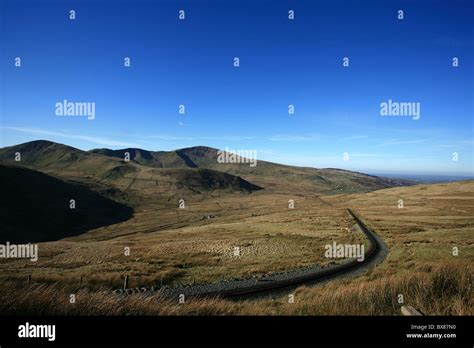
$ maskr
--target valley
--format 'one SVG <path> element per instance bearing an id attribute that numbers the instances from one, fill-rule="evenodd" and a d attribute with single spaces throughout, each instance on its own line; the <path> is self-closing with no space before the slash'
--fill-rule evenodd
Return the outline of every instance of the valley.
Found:
<path id="1" fill-rule="evenodd" d="M 284 314 L 307 313 L 335 314 L 334 309 L 322 313 L 321 296 L 342 296 L 332 301 L 341 301 L 368 287 L 378 288 L 387 282 L 388 289 L 408 286 L 405 291 L 415 291 L 405 282 L 428 277 L 437 272 L 467 272 L 460 281 L 460 287 L 473 280 L 466 274 L 472 273 L 474 218 L 474 181 L 412 186 L 414 182 L 383 178 L 334 169 L 299 168 L 259 161 L 257 167 L 251 168 L 246 164 L 219 164 L 212 150 L 202 147 L 166 152 L 145 152 L 141 150 L 103 150 L 86 152 L 59 144 L 41 141 L 0 149 L 0 172 L 5 188 L 8 181 L 16 189 L 4 197 L 17 205 L 3 204 L 2 211 L 11 217 L 2 217 L 2 240 L 39 241 L 39 257 L 37 263 L 24 259 L 0 259 L 0 278 L 7 287 L 22 289 L 31 276 L 31 291 L 65 293 L 78 292 L 107 301 L 118 301 L 124 311 L 133 302 L 140 313 L 171 314 L 196 314 L 194 306 L 203 306 L 213 313 L 252 314 Z M 224 299 L 190 299 L 186 306 L 153 296 L 163 306 L 144 309 L 136 301 L 146 301 L 140 294 L 114 298 L 111 291 L 121 288 L 127 276 L 129 288 L 202 284 L 243 279 L 261 279 L 276 274 L 313 267 L 328 268 L 346 262 L 346 258 L 328 258 L 325 246 L 334 244 L 368 246 L 368 240 L 356 228 L 347 208 L 355 211 L 388 246 L 388 254 L 383 262 L 364 272 L 309 288 L 303 286 L 295 291 L 297 301 L 290 306 L 280 296 L 275 303 L 265 300 L 231 303 Z M 472 294 L 461 295 L 454 291 L 443 294 L 443 303 L 451 313 L 472 313 Z M 365 306 L 366 301 L 349 309 L 337 302 L 334 308 L 360 314 L 398 314 L 395 296 L 376 309 Z M 73 310 L 47 303 L 49 299 L 38 296 L 35 303 L 24 302 L 24 310 L 31 311 L 39 305 L 55 313 Z M 429 309 L 431 300 L 416 292 L 416 304 L 428 313 L 442 314 L 441 307 Z M 82 214 L 78 220 L 70 219 L 69 199 L 74 199 Z M 58 215 L 53 226 L 42 222 L 42 217 L 51 217 L 51 211 Z M 103 314 L 117 313 L 103 303 Z M 302 297 L 308 302 L 304 310 L 297 304 Z M 91 314 L 88 304 L 82 303 L 82 313 Z M 23 160 L 16 164 L 13 155 L 19 151 Z M 130 161 L 119 159 L 126 151 L 131 153 Z M 20 208 L 27 200 L 31 207 L 27 209 Z M 25 192 L 16 196 L 18 187 Z M 404 204 L 399 208 L 400 198 Z"/>

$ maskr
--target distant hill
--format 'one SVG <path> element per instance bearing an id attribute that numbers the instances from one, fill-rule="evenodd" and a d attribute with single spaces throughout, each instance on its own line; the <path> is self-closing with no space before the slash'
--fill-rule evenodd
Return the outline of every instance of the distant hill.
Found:
<path id="1" fill-rule="evenodd" d="M 386 178 L 338 169 L 327 168 L 323 169 L 291 166 L 258 160 L 257 166 L 252 167 L 247 163 L 218 163 L 219 149 L 202 146 L 198 146 L 170 151 L 160 151 L 156 152 L 139 149 L 124 149 L 120 150 L 100 149 L 90 150 L 91 153 L 106 155 L 119 159 L 123 159 L 127 151 L 130 155 L 130 159 L 140 164 L 160 168 L 202 168 L 215 170 L 239 176 L 264 188 L 279 191 L 301 192 L 302 194 L 315 193 L 329 194 L 365 192 L 380 189 L 400 186 L 415 185 L 414 181 L 392 178 Z"/>
<path id="2" fill-rule="evenodd" d="M 130 218 L 133 214 L 133 209 L 104 197 L 84 186 L 65 182 L 37 171 L 25 168 L 0 164 L 0 183 L 2 192 L 0 200 L 0 242 L 24 243 L 56 240 L 67 237 L 77 235 L 92 229 L 124 221 Z M 75 209 L 70 209 L 70 199 L 75 199 Z"/>
<path id="3" fill-rule="evenodd" d="M 33 169 L 67 180 L 81 181 L 88 185 L 100 185 L 105 192 L 104 186 L 116 188 L 124 192 L 155 197 L 159 195 L 169 197 L 177 195 L 191 195 L 195 193 L 208 193 L 216 190 L 252 192 L 263 188 L 267 191 L 306 195 L 349 193 L 358 193 L 399 186 L 413 185 L 414 181 L 391 178 L 386 178 L 338 169 L 326 168 L 322 169 L 291 166 L 258 160 L 257 165 L 253 167 L 248 163 L 218 163 L 219 149 L 201 146 L 180 149 L 173 151 L 154 151 L 132 148 L 118 150 L 102 149 L 84 151 L 68 146 L 44 140 L 39 140 L 0 149 L 0 161 Z M 21 162 L 14 162 L 16 152 L 21 153 Z M 124 160 L 127 152 L 131 161 Z"/>
<path id="4" fill-rule="evenodd" d="M 134 171 L 134 168 L 123 168 L 126 163 L 116 158 L 110 158 L 83 151 L 69 146 L 44 140 L 38 140 L 0 149 L 0 161 L 12 164 L 53 173 L 60 172 L 64 174 L 78 175 L 91 175 L 100 178 L 105 178 L 114 174 Z M 15 153 L 19 153 L 21 157 L 21 161 L 15 162 Z"/>
<path id="5" fill-rule="evenodd" d="M 154 152 L 135 148 L 129 148 L 118 150 L 114 150 L 104 148 L 100 149 L 95 149 L 88 152 L 121 159 L 125 159 L 125 154 L 129 153 L 130 159 L 138 163 L 146 166 L 150 166 L 158 168 L 197 168 L 197 166 L 188 163 L 174 151 L 158 151 Z"/>
<path id="6" fill-rule="evenodd" d="M 434 174 L 384 174 L 374 173 L 374 175 L 378 175 L 390 178 L 401 178 L 414 181 L 420 183 L 443 183 L 463 181 L 470 180 L 474 180 L 474 173 L 470 175 L 464 175 Z"/>
<path id="7" fill-rule="evenodd" d="M 204 193 L 219 190 L 242 192 L 253 192 L 262 188 L 234 175 L 206 168 L 198 168 L 186 165 L 183 160 L 180 166 L 180 158 L 170 153 L 149 152 L 144 150 L 132 149 L 125 149 L 120 152 L 106 149 L 92 151 L 88 152 L 64 145 L 48 141 L 39 140 L 0 149 L 0 161 L 7 164 L 24 166 L 33 169 L 70 181 L 79 181 L 89 186 L 93 184 L 95 189 L 107 194 L 112 191 L 106 187 L 117 188 L 124 192 L 150 196 L 169 196 L 198 193 Z M 131 151 L 132 161 L 125 161 L 121 154 Z M 15 162 L 15 153 L 21 153 L 21 162 Z"/>

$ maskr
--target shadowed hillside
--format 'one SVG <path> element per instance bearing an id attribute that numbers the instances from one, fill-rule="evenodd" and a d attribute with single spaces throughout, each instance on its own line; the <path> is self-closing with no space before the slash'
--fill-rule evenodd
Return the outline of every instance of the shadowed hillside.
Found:
<path id="1" fill-rule="evenodd" d="M 2 190 L 0 212 L 0 242 L 25 243 L 29 242 L 50 241 L 80 234 L 95 228 L 124 221 L 132 217 L 133 212 L 131 208 L 106 198 L 85 187 L 68 183 L 39 172 L 24 168 L 11 166 L 0 165 L 0 183 Z M 75 199 L 76 209 L 70 209 L 70 199 Z"/>
<path id="2" fill-rule="evenodd" d="M 175 178 L 177 185 L 182 186 L 187 186 L 191 188 L 195 188 L 201 190 L 207 190 L 211 189 L 213 190 L 220 189 L 244 191 L 251 192 L 261 190 L 262 188 L 247 181 L 239 177 L 222 172 L 206 169 L 168 169 L 162 172 L 168 174 L 170 177 Z"/>
<path id="3" fill-rule="evenodd" d="M 74 178 L 92 178 L 100 183 L 126 190 L 133 189 L 136 180 L 150 181 L 158 185 L 164 181 L 169 190 L 176 182 L 180 188 L 187 186 L 192 191 L 197 188 L 200 192 L 208 190 L 222 189 L 242 191 L 253 191 L 261 188 L 275 192 L 291 192 L 299 194 L 318 194 L 356 193 L 400 186 L 413 185 L 414 181 L 384 178 L 345 170 L 327 168 L 323 169 L 290 166 L 258 160 L 257 166 L 252 167 L 247 163 L 218 163 L 218 149 L 201 146 L 180 149 L 173 151 L 152 151 L 130 148 L 118 150 L 97 149 L 86 152 L 72 147 L 48 141 L 39 140 L 0 149 L 0 161 L 24 166 L 67 179 Z M 16 152 L 21 154 L 21 162 L 14 162 Z M 234 178 L 217 174 L 221 172 L 242 178 Z M 183 173 L 169 169 L 186 170 Z M 126 161 L 126 153 L 131 161 Z M 165 180 L 157 180 L 158 176 Z M 156 169 L 151 173 L 149 169 Z M 199 170 L 213 170 L 205 172 Z M 187 178 L 183 182 L 180 178 Z"/>
<path id="4" fill-rule="evenodd" d="M 170 195 L 219 190 L 253 191 L 263 188 L 267 191 L 305 195 L 312 194 L 316 195 L 346 193 L 358 193 L 399 186 L 413 185 L 415 182 L 399 179 L 391 179 L 338 169 L 323 169 L 289 166 L 259 160 L 256 166 L 251 167 L 249 163 L 218 163 L 219 150 L 202 146 L 180 149 L 173 151 L 151 151 L 130 148 L 121 150 L 99 149 L 86 152 L 72 147 L 48 141 L 39 140 L 0 149 L 0 160 L 10 164 L 25 166 L 63 179 L 81 181 L 88 185 L 92 183 L 116 188 L 129 192 L 134 191 L 148 196 L 158 194 Z M 15 162 L 15 153 L 21 153 L 21 162 Z M 235 177 L 220 175 L 226 173 Z M 131 156 L 128 161 L 125 154 Z"/>
<path id="5" fill-rule="evenodd" d="M 162 151 L 156 152 L 139 149 L 129 149 L 117 150 L 101 149 L 91 150 L 90 152 L 123 159 L 127 151 L 130 155 L 130 159 L 143 165 L 161 168 L 202 168 L 216 170 L 239 176 L 264 188 L 279 191 L 285 191 L 289 189 L 306 193 L 320 193 L 324 194 L 365 192 L 380 189 L 401 186 L 411 185 L 415 183 L 408 180 L 384 178 L 345 170 L 327 168 L 323 169 L 290 166 L 259 160 L 257 166 L 252 167 L 247 163 L 218 163 L 218 149 L 202 146 L 198 146 L 166 152 Z"/>
<path id="6" fill-rule="evenodd" d="M 154 199 L 172 196 L 180 196 L 198 193 L 208 193 L 217 190 L 245 192 L 261 191 L 260 187 L 234 175 L 205 168 L 195 168 L 195 166 L 188 166 L 184 160 L 170 152 L 156 152 L 152 153 L 144 150 L 130 149 L 115 151 L 104 149 L 99 151 L 87 152 L 71 147 L 48 141 L 39 140 L 0 149 L 0 160 L 5 163 L 37 170 L 56 177 L 70 181 L 77 181 L 107 196 L 120 201 L 126 201 L 133 196 L 146 196 Z M 127 193 L 130 197 L 122 197 L 119 192 L 114 192 L 113 188 Z M 126 161 L 123 156 L 127 151 L 134 160 Z M 21 154 L 21 161 L 15 162 L 15 153 Z"/>

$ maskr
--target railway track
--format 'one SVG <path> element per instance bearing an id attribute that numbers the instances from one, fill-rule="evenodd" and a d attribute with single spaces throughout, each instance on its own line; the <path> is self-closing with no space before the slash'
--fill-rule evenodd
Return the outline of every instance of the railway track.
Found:
<path id="1" fill-rule="evenodd" d="M 356 268 L 363 267 L 375 257 L 381 248 L 380 243 L 371 230 L 360 220 L 358 216 L 353 213 L 351 209 L 347 209 L 350 214 L 366 236 L 370 242 L 370 246 L 366 253 L 363 261 L 358 261 L 354 259 L 346 263 L 329 268 L 307 275 L 291 279 L 273 282 L 245 289 L 238 289 L 221 292 L 220 294 L 214 294 L 224 298 L 241 297 L 254 295 L 261 292 L 265 292 L 279 290 L 293 287 L 320 280 L 324 280 L 342 274 L 346 273 Z"/>
<path id="2" fill-rule="evenodd" d="M 382 260 L 386 254 L 386 248 L 385 243 L 368 228 L 352 210 L 348 209 L 348 212 L 365 235 L 369 241 L 369 246 L 362 262 L 354 259 L 332 267 L 304 270 L 297 270 L 283 273 L 280 277 L 256 280 L 246 279 L 220 283 L 171 286 L 166 286 L 158 288 L 127 289 L 124 293 L 146 292 L 151 290 L 151 293 L 157 293 L 167 298 L 176 298 L 184 295 L 186 298 L 191 297 L 216 297 L 234 299 L 240 299 L 264 296 L 277 293 L 292 289 L 302 285 L 312 285 L 348 274 L 363 271 L 377 262 Z M 125 291 L 119 291 L 120 294 Z"/>

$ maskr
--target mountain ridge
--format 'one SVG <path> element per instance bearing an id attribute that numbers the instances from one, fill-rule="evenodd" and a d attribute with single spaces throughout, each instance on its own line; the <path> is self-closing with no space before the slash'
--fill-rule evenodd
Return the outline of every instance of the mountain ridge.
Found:
<path id="1" fill-rule="evenodd" d="M 22 152 L 22 165 L 45 171 L 54 171 L 61 174 L 69 173 L 93 176 L 103 180 L 110 180 L 126 176 L 141 177 L 166 174 L 176 175 L 177 172 L 164 171 L 164 169 L 178 169 L 191 172 L 177 177 L 190 179 L 193 174 L 202 180 L 202 184 L 197 185 L 199 191 L 205 190 L 207 184 L 213 182 L 211 186 L 233 188 L 231 183 L 240 185 L 236 188 L 262 188 L 275 192 L 288 192 L 321 194 L 353 193 L 370 191 L 391 187 L 413 185 L 414 183 L 408 180 L 387 178 L 335 168 L 321 168 L 299 167 L 258 160 L 257 164 L 254 168 L 247 163 L 218 163 L 219 149 L 205 146 L 186 147 L 170 151 L 151 151 L 138 148 L 127 148 L 114 150 L 106 148 L 94 149 L 85 151 L 61 144 L 42 140 L 38 140 L 0 149 L 0 161 L 12 161 L 16 152 Z M 238 177 L 244 181 L 220 175 L 219 172 Z M 217 184 L 215 180 L 225 180 L 227 184 Z M 180 181 L 179 186 L 185 186 L 185 182 Z M 208 181 L 210 175 L 216 178 Z M 177 178 L 170 178 L 172 183 Z M 203 170 L 215 172 L 199 172 Z"/>
<path id="2" fill-rule="evenodd" d="M 153 160 L 146 150 L 136 151 L 129 149 L 120 150 L 120 153 L 132 150 L 134 158 L 139 158 L 143 164 L 133 161 L 128 161 L 123 158 L 112 157 L 107 155 L 113 150 L 103 149 L 98 153 L 85 151 L 65 145 L 48 141 L 38 140 L 0 149 L 0 161 L 10 164 L 36 170 L 62 179 L 87 182 L 88 185 L 95 184 L 114 186 L 125 193 L 135 188 L 139 191 L 148 184 L 149 195 L 160 194 L 171 194 L 176 191 L 185 194 L 211 192 L 215 190 L 250 192 L 261 190 L 261 187 L 234 175 L 206 168 L 191 168 L 184 163 L 172 163 L 176 158 L 171 158 L 164 152 L 163 163 L 154 162 L 148 163 Z M 20 162 L 15 161 L 15 157 L 18 152 L 21 156 Z"/>
<path id="3" fill-rule="evenodd" d="M 294 186 L 296 186 L 303 181 L 307 188 L 311 186 L 308 182 L 322 182 L 315 190 L 324 193 L 336 193 L 336 191 L 363 192 L 363 188 L 359 190 L 356 186 L 366 187 L 366 191 L 391 187 L 414 185 L 415 182 L 408 180 L 382 177 L 349 170 L 334 168 L 319 168 L 294 166 L 258 160 L 255 169 L 244 163 L 218 163 L 218 157 L 221 150 L 205 146 L 194 146 L 168 151 L 151 151 L 139 149 L 132 150 L 147 151 L 155 160 L 144 163 L 142 159 L 134 157 L 130 151 L 130 159 L 146 165 L 152 165 L 165 162 L 161 159 L 165 156 L 183 159 L 183 161 L 178 160 L 170 161 L 163 167 L 180 168 L 187 165 L 193 167 L 217 170 L 239 176 L 262 187 L 278 186 L 281 190 L 283 185 L 278 185 L 278 181 L 284 179 Z M 107 149 L 107 155 L 119 158 L 124 155 L 125 149 L 119 150 L 113 150 Z M 103 149 L 94 149 L 89 151 L 95 153 L 100 152 L 104 153 Z M 332 188 L 325 190 L 322 186 L 323 182 Z M 354 191 L 349 187 L 353 185 Z"/>

